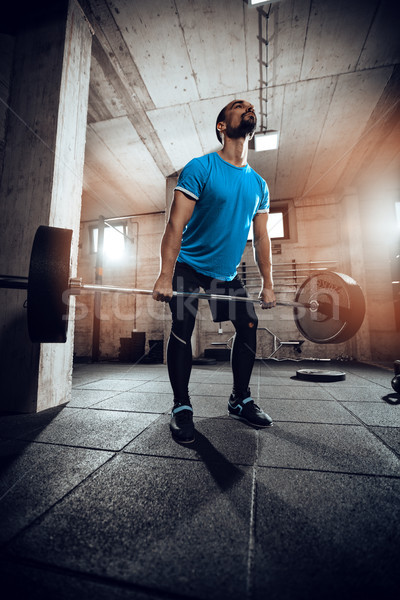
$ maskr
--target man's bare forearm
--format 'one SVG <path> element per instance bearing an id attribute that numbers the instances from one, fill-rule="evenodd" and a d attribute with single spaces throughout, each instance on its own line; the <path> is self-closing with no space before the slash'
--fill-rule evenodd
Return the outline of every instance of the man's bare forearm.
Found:
<path id="1" fill-rule="evenodd" d="M 172 282 L 175 265 L 181 247 L 183 230 L 190 219 L 194 209 L 195 204 L 193 200 L 188 199 L 182 192 L 176 190 L 174 194 L 174 199 L 171 208 L 170 216 L 161 243 L 161 264 L 160 273 L 157 280 L 154 285 L 153 294 L 154 300 L 167 301 L 172 297 Z"/>
<path id="2" fill-rule="evenodd" d="M 254 241 L 254 253 L 255 261 L 258 267 L 262 281 L 262 287 L 267 289 L 273 289 L 272 263 L 271 258 L 271 245 L 270 240 L 268 235 L 264 235 L 263 237 L 258 240 Z"/>
<path id="3" fill-rule="evenodd" d="M 181 245 L 181 240 L 182 232 L 174 228 L 173 225 L 169 222 L 166 227 L 161 244 L 161 261 L 160 276 L 167 277 L 172 279 L 176 261 L 180 251 Z"/>
<path id="4" fill-rule="evenodd" d="M 159 275 L 154 285 L 153 294 L 153 299 L 161 301 L 169 301 L 172 297 L 172 282 L 175 265 L 181 246 L 181 241 L 182 231 L 174 227 L 170 220 L 166 227 L 161 244 L 161 265 Z"/>

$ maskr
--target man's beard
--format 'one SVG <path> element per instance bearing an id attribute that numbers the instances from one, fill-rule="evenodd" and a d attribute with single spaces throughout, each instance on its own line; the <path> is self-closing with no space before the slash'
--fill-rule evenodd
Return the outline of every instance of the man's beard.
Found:
<path id="1" fill-rule="evenodd" d="M 253 134 L 256 128 L 256 120 L 255 116 L 254 119 L 246 118 L 246 113 L 242 118 L 240 125 L 238 127 L 234 128 L 227 124 L 226 130 L 226 134 L 229 138 L 234 139 L 245 138 L 248 134 Z"/>

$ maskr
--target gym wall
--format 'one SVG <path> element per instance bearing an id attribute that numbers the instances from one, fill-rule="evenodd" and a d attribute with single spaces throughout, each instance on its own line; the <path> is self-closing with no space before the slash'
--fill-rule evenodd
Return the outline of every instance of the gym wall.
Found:
<path id="1" fill-rule="evenodd" d="M 133 332 L 144 332 L 146 336 L 145 352 L 147 352 L 149 340 L 162 340 L 164 333 L 164 305 L 154 301 L 151 297 L 127 294 L 102 294 L 100 320 L 100 360 L 120 360 L 121 338 L 129 338 Z M 127 220 L 127 235 L 132 241 L 126 241 L 126 255 L 122 261 L 114 261 L 104 258 L 103 283 L 112 285 L 151 289 L 159 270 L 159 258 L 160 244 L 165 218 L 163 214 L 154 214 Z M 74 359 L 83 361 L 91 359 L 92 351 L 94 294 L 83 294 L 76 299 L 76 313 Z M 79 250 L 79 274 L 86 283 L 94 283 L 95 277 L 96 254 L 90 251 L 90 228 L 96 226 L 96 222 L 81 223 Z"/>
<path id="2" fill-rule="evenodd" d="M 390 256 L 392 251 L 390 238 L 374 233 L 373 206 L 366 196 L 362 199 L 354 192 L 338 197 L 331 196 L 295 199 L 289 203 L 291 229 L 289 239 L 272 240 L 274 270 L 284 270 L 294 261 L 298 269 L 297 273 L 306 275 L 326 264 L 330 269 L 350 275 L 359 283 L 366 297 L 367 313 L 360 331 L 347 343 L 327 345 L 316 344 L 306 340 L 302 346 L 302 354 L 297 354 L 295 345 L 283 347 L 275 357 L 282 358 L 329 358 L 390 361 L 399 353 L 399 337 L 397 332 L 391 287 Z M 100 360 L 118 360 L 121 352 L 121 338 L 129 337 L 134 330 L 145 333 L 147 353 L 149 340 L 163 340 L 165 345 L 168 336 L 170 319 L 168 307 L 152 300 L 150 296 L 104 294 L 102 298 L 101 315 Z M 158 273 L 160 241 L 164 229 L 165 217 L 161 214 L 145 216 L 128 220 L 128 236 L 132 237 L 133 243 L 128 242 L 126 260 L 120 264 L 105 261 L 103 283 L 147 289 L 151 289 Z M 201 356 L 206 348 L 212 348 L 215 343 L 223 345 L 235 332 L 229 321 L 221 325 L 212 322 L 207 301 L 201 300 L 193 343 L 193 356 Z M 93 294 L 77 297 L 77 316 L 75 328 L 75 360 L 88 359 L 91 355 L 93 320 Z M 283 341 L 303 339 L 295 325 L 291 307 L 278 307 L 271 311 L 257 310 L 261 328 L 265 326 Z M 78 271 L 87 283 L 94 282 L 96 256 L 90 252 L 89 233 L 90 224 L 84 222 L 81 227 Z M 295 282 L 275 276 L 278 300 L 293 300 L 296 289 Z M 258 339 L 257 356 L 268 357 L 273 349 L 273 338 L 268 332 L 261 330 Z M 254 266 L 252 245 L 249 241 L 242 258 L 248 267 Z M 391 205 L 388 201 L 380 217 L 382 227 L 392 219 Z M 258 295 L 259 278 L 247 278 L 251 294 Z"/>

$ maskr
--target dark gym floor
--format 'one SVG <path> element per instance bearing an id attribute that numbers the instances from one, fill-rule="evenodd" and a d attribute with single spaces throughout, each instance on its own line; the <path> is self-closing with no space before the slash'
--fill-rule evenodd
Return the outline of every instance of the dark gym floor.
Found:
<path id="1" fill-rule="evenodd" d="M 198 437 L 192 446 L 182 447 L 171 440 L 168 427 L 171 396 L 165 365 L 90 364 L 74 366 L 73 399 L 69 404 L 34 415 L 4 415 L 0 417 L 1 455 L 1 596 L 6 599 L 74 600 L 249 599 L 288 600 L 341 599 L 386 600 L 398 597 L 400 586 L 400 397 L 391 389 L 391 370 L 352 362 L 338 364 L 256 361 L 252 379 L 253 398 L 274 418 L 274 427 L 258 431 L 227 416 L 227 400 L 231 387 L 230 363 L 194 367 L 190 384 Z M 324 383 L 301 381 L 294 378 L 297 368 L 338 368 L 346 373 L 346 381 Z"/>

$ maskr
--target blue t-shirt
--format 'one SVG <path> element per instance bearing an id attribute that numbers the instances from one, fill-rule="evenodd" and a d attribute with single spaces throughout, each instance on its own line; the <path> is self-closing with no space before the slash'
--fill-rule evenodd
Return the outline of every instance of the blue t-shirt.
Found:
<path id="1" fill-rule="evenodd" d="M 220 280 L 229 281 L 235 277 L 247 240 L 250 227 L 255 214 L 269 212 L 269 192 L 266 182 L 248 164 L 244 167 L 237 167 L 224 160 L 215 152 L 192 160 L 186 165 L 181 173 L 175 189 L 183 192 L 196 202 L 192 216 L 183 232 L 181 250 L 177 260 L 186 263 L 199 272 Z"/>

